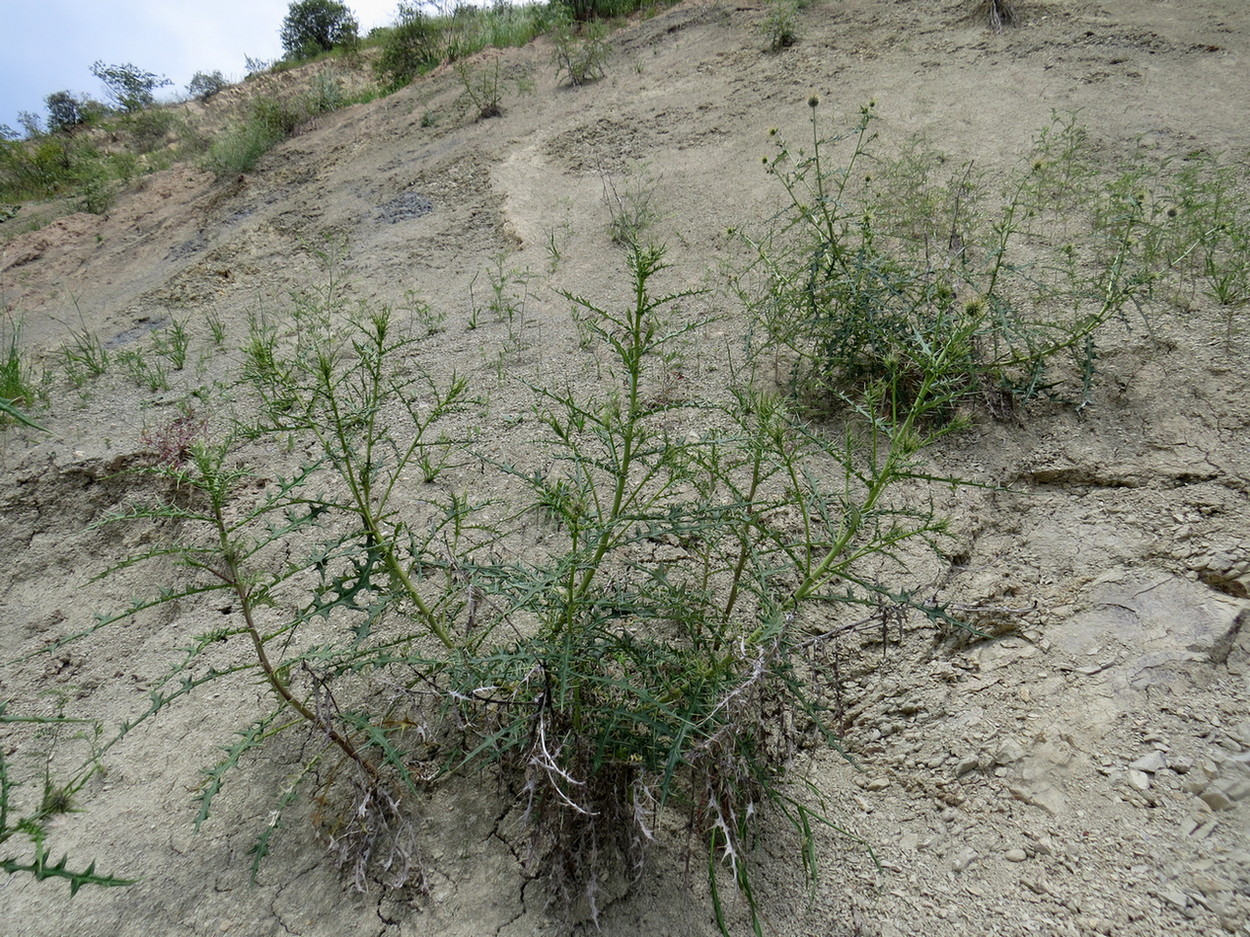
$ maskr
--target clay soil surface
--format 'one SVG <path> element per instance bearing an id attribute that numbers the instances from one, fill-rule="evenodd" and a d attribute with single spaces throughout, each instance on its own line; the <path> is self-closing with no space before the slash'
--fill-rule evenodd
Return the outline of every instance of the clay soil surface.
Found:
<path id="1" fill-rule="evenodd" d="M 1147 151 L 1162 160 L 1205 150 L 1245 164 L 1250 117 L 1250 5 L 1240 0 L 1022 1 L 1022 25 L 995 34 L 964 0 L 819 0 L 798 15 L 798 42 L 775 53 L 763 50 L 760 4 L 689 0 L 613 32 L 606 78 L 575 89 L 557 84 L 548 40 L 500 53 L 504 114 L 481 121 L 459 108 L 455 73 L 436 73 L 393 95 L 324 116 L 266 155 L 251 174 L 220 181 L 189 165 L 147 177 L 105 216 L 69 215 L 0 243 L 0 301 L 21 324 L 25 351 L 54 372 L 50 404 L 34 413 L 51 434 L 9 426 L 0 438 L 0 655 L 0 692 L 13 713 L 83 716 L 112 729 L 146 709 L 150 688 L 218 612 L 185 602 L 37 655 L 160 584 L 155 567 L 93 577 L 148 542 L 142 530 L 89 526 L 130 497 L 124 469 L 143 459 L 145 433 L 172 420 L 192 389 L 231 380 L 250 318 L 285 323 L 296 292 L 327 283 L 325 250 L 348 298 L 415 313 L 417 299 L 445 318 L 422 352 L 435 373 L 465 373 L 490 404 L 480 446 L 524 463 L 533 434 L 531 382 L 592 375 L 561 289 L 608 303 L 625 296 L 624 250 L 609 237 L 605 187 L 653 186 L 658 219 L 649 233 L 669 246 L 663 289 L 711 288 L 697 303 L 721 318 L 697 337 L 682 366 L 689 394 L 716 396 L 725 386 L 724 349 L 739 347 L 746 323 L 723 281 L 744 250 L 728 229 L 749 230 L 781 208 L 783 193 L 761 167 L 771 129 L 805 140 L 813 93 L 830 132 L 874 100 L 884 152 L 917 138 L 991 173 L 1016 165 L 1053 112 L 1076 113 L 1107 166 Z M 831 818 L 873 848 L 880 866 L 852 838 L 821 834 L 821 879 L 809 894 L 788 828 L 769 821 L 757 847 L 765 933 L 781 935 L 1250 935 L 1250 476 L 1250 365 L 1241 324 L 1198 294 L 1188 309 L 1125 328 L 1104 344 L 1090 405 L 1038 400 L 1004 421 L 983 414 L 929 455 L 935 471 L 980 483 L 942 496 L 959 549 L 913 560 L 914 581 L 993 632 L 979 639 L 937 632 L 919 615 L 883 645 L 870 634 L 844 648 L 847 761 L 832 750 L 799 758 L 792 771 L 823 795 Z M 9 937 L 80 935 L 529 935 L 595 931 L 589 922 L 561 924 L 524 871 L 521 820 L 488 778 L 432 791 L 418 832 L 432 887 L 429 897 L 350 889 L 305 816 L 290 816 L 253 885 L 248 851 L 294 765 L 258 759 L 233 777 L 200 833 L 191 829 L 203 771 L 255 714 L 262 687 L 222 680 L 170 707 L 110 749 L 76 806 L 49 826 L 51 849 L 139 882 L 69 897 L 64 883 L 0 879 L 0 930 Z M 677 842 L 653 851 L 639 884 L 600 913 L 603 935 L 715 935 L 705 876 Z M 154 394 L 116 368 L 77 391 L 63 379 L 60 349 L 93 335 L 112 351 L 152 347 L 179 320 L 190 328 L 190 363 Z M 60 770 L 82 759 L 83 742 L 14 731 L 0 738 L 26 798 L 36 795 L 46 762 Z M 492 271 L 511 275 L 520 319 L 483 314 Z M 750 932 L 741 902 L 729 902 L 730 927 Z M 225 326 L 225 344 L 213 344 L 210 321 Z"/>

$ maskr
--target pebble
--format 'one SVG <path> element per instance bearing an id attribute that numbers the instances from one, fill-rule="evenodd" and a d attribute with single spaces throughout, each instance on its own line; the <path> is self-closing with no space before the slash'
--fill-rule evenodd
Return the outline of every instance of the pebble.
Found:
<path id="1" fill-rule="evenodd" d="M 881 791 L 889 787 L 891 783 L 890 779 L 886 778 L 875 778 L 868 781 L 865 787 L 868 791 Z"/>
<path id="2" fill-rule="evenodd" d="M 1005 858 L 1011 862 L 1024 862 L 1027 858 L 1027 853 L 1022 848 L 1011 848 L 1005 854 Z"/>

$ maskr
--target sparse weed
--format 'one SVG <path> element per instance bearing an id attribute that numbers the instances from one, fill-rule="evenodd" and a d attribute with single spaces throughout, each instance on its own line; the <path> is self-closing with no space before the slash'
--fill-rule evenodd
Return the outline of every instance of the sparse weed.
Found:
<path id="1" fill-rule="evenodd" d="M 199 414 L 192 406 L 184 406 L 177 417 L 162 425 L 145 429 L 141 435 L 140 442 L 146 449 L 155 465 L 181 468 L 189 462 L 195 448 L 206 445 L 208 418 Z"/>
<path id="2" fill-rule="evenodd" d="M 475 329 L 479 326 L 479 316 L 481 312 L 489 313 L 496 322 L 512 323 L 519 318 L 523 322 L 530 293 L 529 285 L 533 274 L 527 269 L 506 267 L 507 254 L 500 253 L 496 259 L 494 267 L 486 271 L 488 288 L 484 305 L 478 306 L 475 293 L 476 275 L 470 286 L 471 317 L 468 328 Z"/>
<path id="3" fill-rule="evenodd" d="M 73 794 L 86 782 L 85 776 L 67 786 L 53 785 L 50 774 L 45 771 L 39 807 L 23 813 L 15 795 L 22 784 L 13 777 L 6 755 L 11 752 L 10 741 L 6 738 L 6 745 L 0 745 L 0 850 L 0 870 L 7 875 L 26 873 L 38 880 L 60 879 L 69 884 L 71 897 L 85 886 L 122 886 L 133 884 L 131 880 L 96 872 L 94 861 L 84 869 L 70 868 L 68 855 L 54 862 L 47 845 L 47 821 L 56 814 L 70 808 Z M 11 715 L 6 710 L 7 702 L 0 699 L 0 724 L 11 730 L 14 726 L 34 725 L 44 728 L 80 724 L 83 720 Z M 14 839 L 24 839 L 29 843 L 29 853 L 23 856 L 12 852 Z"/>
<path id="4" fill-rule="evenodd" d="M 503 112 L 501 107 L 502 93 L 500 59 L 498 55 L 490 57 L 489 61 L 475 65 L 467 59 L 456 59 L 454 69 L 463 87 L 462 98 L 462 108 L 476 112 L 477 119 L 482 120 L 500 116 Z"/>
<path id="5" fill-rule="evenodd" d="M 187 319 L 178 319 L 175 315 L 171 320 L 169 328 L 164 332 L 158 333 L 153 336 L 153 348 L 156 353 L 165 356 L 174 371 L 179 371 L 185 368 L 190 341 L 190 337 L 187 327 Z"/>
<path id="6" fill-rule="evenodd" d="M 760 28 L 768 50 L 775 51 L 792 46 L 798 41 L 797 20 L 798 5 L 797 0 L 769 0 L 765 17 Z"/>
<path id="7" fill-rule="evenodd" d="M 0 350 L 0 397 L 18 405 L 27 406 L 34 402 L 35 394 L 35 385 L 26 358 L 19 345 L 20 330 L 15 325 L 0 329 L 0 342 L 3 346 Z"/>
<path id="8" fill-rule="evenodd" d="M 97 377 L 106 372 L 110 362 L 110 353 L 99 338 L 84 328 L 78 330 L 70 329 L 71 343 L 61 347 L 60 354 L 66 375 L 73 387 L 82 388 L 89 379 Z"/>
<path id="9" fill-rule="evenodd" d="M 351 806 L 326 813 L 327 835 L 359 888 L 373 877 L 420 888 L 424 878 L 411 841 L 410 820 L 398 808 L 420 785 L 423 770 L 410 759 L 405 740 L 425 718 L 418 704 L 406 717 L 391 703 L 353 697 L 354 673 L 406 670 L 424 674 L 429 651 L 415 629 L 448 650 L 459 645 L 449 629 L 456 620 L 460 593 L 451 576 L 443 593 L 430 592 L 432 568 L 412 567 L 408 559 L 419 555 L 438 566 L 457 553 L 456 539 L 465 527 L 465 505 L 453 493 L 444 504 L 421 500 L 432 513 L 423 519 L 398 516 L 391 503 L 411 469 L 436 478 L 456 444 L 433 429 L 465 396 L 463 380 L 440 389 L 419 373 L 403 373 L 412 339 L 396 337 L 388 311 L 319 328 L 336 314 L 326 308 L 295 344 L 279 342 L 270 330 L 254 324 L 244 379 L 259 399 L 261 419 L 250 435 L 296 437 L 315 446 L 313 459 L 288 478 L 261 483 L 232 454 L 236 441 L 179 443 L 199 433 L 200 419 L 187 412 L 176 425 L 176 446 L 148 472 L 173 482 L 174 500 L 150 502 L 109 518 L 108 523 L 174 518 L 185 528 L 176 541 L 126 562 L 177 554 L 195 575 L 180 597 L 223 590 L 238 615 L 237 625 L 194 639 L 185 657 L 155 689 L 147 718 L 204 681 L 240 668 L 214 669 L 212 650 L 221 640 L 240 639 L 252 649 L 250 664 L 273 693 L 271 708 L 210 771 L 196 826 L 208 818 L 217 792 L 244 754 L 297 725 L 313 731 L 347 770 L 333 768 L 325 750 L 310 751 L 300 778 L 277 798 L 277 816 L 308 787 L 313 798 L 352 797 Z M 263 606 L 282 610 L 284 625 L 261 627 L 256 613 Z M 109 620 L 123 620 L 176 596 L 168 591 Z M 398 614 L 408 632 L 398 643 L 379 623 Z M 311 621 L 331 622 L 340 638 L 305 635 Z M 264 827 L 253 853 L 260 864 L 277 823 Z M 302 559 L 273 563 L 288 544 Z M 309 594 L 289 591 L 300 578 L 309 578 Z M 197 531 L 213 532 L 207 545 Z"/>
<path id="10" fill-rule="evenodd" d="M 421 299 L 414 290 L 410 290 L 405 293 L 405 303 L 399 310 L 409 314 L 425 336 L 435 335 L 445 330 L 446 313 L 444 309 L 435 307 Z"/>
<path id="11" fill-rule="evenodd" d="M 578 86 L 602 79 L 605 75 L 610 48 L 606 41 L 607 29 L 603 23 L 597 22 L 575 26 L 571 21 L 564 21 L 554 28 L 552 36 L 555 47 L 553 58 L 556 68 L 557 78 L 564 77 L 572 86 Z"/>
<path id="12" fill-rule="evenodd" d="M 914 388 L 937 386 L 956 406 L 945 418 L 957 416 L 961 397 L 1001 408 L 1050 388 L 1047 368 L 1058 355 L 1069 354 L 1088 377 L 1092 372 L 1097 336 L 1110 321 L 1124 319 L 1126 308 L 1141 308 L 1164 269 L 1160 258 L 1147 248 L 1162 221 L 1140 194 L 1133 171 L 1106 180 L 1092 175 L 1078 154 L 1081 136 L 1068 124 L 1039 135 L 1037 148 L 996 194 L 969 164 L 945 173 L 934 153 L 912 148 L 895 162 L 872 158 L 874 110 L 869 105 L 845 139 L 822 139 L 813 98 L 811 144 L 796 150 L 783 141 L 765 167 L 781 184 L 791 204 L 773 228 L 753 243 L 758 252 L 755 288 L 742 290 L 766 339 L 763 346 L 790 360 L 794 389 L 810 402 L 885 400 L 904 407 Z M 841 144 L 849 152 L 842 167 L 830 168 L 829 153 Z"/>
<path id="13" fill-rule="evenodd" d="M 149 361 L 144 352 L 138 349 L 124 349 L 116 353 L 116 361 L 128 377 L 139 387 L 154 393 L 169 390 L 168 373 L 162 364 Z"/>
<path id="14" fill-rule="evenodd" d="M 0 375 L 0 427 L 6 426 L 11 422 L 18 422 L 36 429 L 43 429 L 25 413 L 35 401 L 37 394 L 35 382 L 27 358 L 19 346 L 19 327 L 11 326 L 0 330 Z"/>
<path id="15" fill-rule="evenodd" d="M 346 315 L 332 301 L 287 340 L 254 322 L 243 376 L 260 412 L 249 437 L 286 438 L 309 458 L 285 478 L 259 479 L 246 467 L 237 437 L 207 444 L 190 410 L 175 421 L 148 473 L 171 483 L 167 499 L 148 500 L 107 519 L 109 523 L 165 521 L 174 538 L 122 563 L 178 556 L 190 572 L 186 581 L 101 622 L 103 628 L 169 601 L 225 592 L 236 622 L 192 639 L 185 656 L 152 691 L 150 708 L 117 737 L 218 675 L 253 669 L 271 692 L 272 704 L 209 771 L 196 825 L 207 819 L 221 785 L 249 753 L 274 744 L 287 728 L 302 727 L 314 737 L 296 781 L 276 795 L 276 818 L 302 796 L 318 800 L 326 836 L 355 883 L 424 884 L 409 815 L 398 806 L 427 782 L 485 768 L 498 773 L 527 809 L 531 864 L 569 911 L 580 904 L 597 916 L 607 878 L 634 875 L 648 843 L 667 829 L 688 829 L 704 857 L 722 930 L 724 878 L 739 889 L 756 917 L 750 844 L 765 810 L 789 819 L 808 854 L 823 814 L 782 787 L 785 769 L 803 738 L 829 734 L 824 691 L 807 670 L 824 653 L 831 610 L 871 605 L 883 616 L 911 600 L 859 568 L 880 564 L 903 539 L 935 535 L 941 525 L 888 499 L 894 485 L 912 479 L 912 458 L 932 437 L 922 429 L 930 412 L 947 404 L 936 381 L 920 387 L 906 413 L 867 412 L 864 431 L 828 440 L 794 417 L 781 399 L 747 390 L 721 403 L 689 403 L 673 395 L 668 383 L 685 336 L 704 325 L 681 311 L 687 292 L 656 296 L 651 283 L 664 272 L 662 249 L 635 247 L 630 252 L 631 293 L 618 310 L 570 295 L 605 378 L 600 388 L 538 387 L 534 460 L 501 462 L 464 448 L 442 422 L 471 401 L 463 378 L 436 384 L 416 365 L 419 339 L 398 335 L 389 311 Z M 507 504 L 475 505 L 450 482 L 409 494 L 405 480 L 433 483 L 469 460 L 494 473 Z M 526 278 L 500 260 L 491 275 L 498 316 L 523 337 L 525 311 L 504 298 Z M 247 662 L 222 666 L 217 648 L 236 640 L 250 648 Z M 720 430 L 675 436 L 674 421 L 703 422 L 713 413 Z M 270 822 L 252 852 L 260 863 L 279 824 Z"/>
<path id="16" fill-rule="evenodd" d="M 607 173 L 602 174 L 603 200 L 609 215 L 609 233 L 613 242 L 631 249 L 642 247 L 644 234 L 660 219 L 656 206 L 656 191 L 660 181 L 644 169 L 639 168 L 627 174 L 620 189 Z"/>
<path id="17" fill-rule="evenodd" d="M 1166 177 L 1164 189 L 1154 200 L 1169 222 L 1162 230 L 1164 236 L 1150 243 L 1180 278 L 1179 289 L 1188 288 L 1191 298 L 1198 294 L 1218 305 L 1224 314 L 1226 346 L 1233 345 L 1239 313 L 1250 306 L 1250 195 L 1245 186 L 1245 164 L 1224 164 L 1208 153 L 1194 153 L 1181 160 Z"/>
<path id="18" fill-rule="evenodd" d="M 224 345 L 226 334 L 226 325 L 220 314 L 217 310 L 212 310 L 207 314 L 205 322 L 208 326 L 213 343 L 220 348 Z"/>

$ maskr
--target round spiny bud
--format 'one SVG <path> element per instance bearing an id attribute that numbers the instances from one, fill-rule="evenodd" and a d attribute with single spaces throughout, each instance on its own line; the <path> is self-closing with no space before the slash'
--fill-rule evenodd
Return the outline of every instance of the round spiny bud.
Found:
<path id="1" fill-rule="evenodd" d="M 820 100 L 818 96 L 813 94 L 808 100 L 808 106 L 812 108 L 816 108 L 819 104 Z"/>

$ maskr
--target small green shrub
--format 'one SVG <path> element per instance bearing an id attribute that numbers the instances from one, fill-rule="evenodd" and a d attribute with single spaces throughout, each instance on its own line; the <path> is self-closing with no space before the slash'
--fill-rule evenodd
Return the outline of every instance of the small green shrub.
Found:
<path id="1" fill-rule="evenodd" d="M 99 622 L 107 628 L 165 603 L 220 596 L 234 619 L 190 640 L 185 654 L 153 688 L 149 706 L 104 748 L 189 693 L 225 674 L 253 671 L 269 692 L 270 705 L 209 770 L 195 824 L 207 821 L 221 787 L 236 770 L 293 729 L 314 730 L 295 746 L 301 765 L 281 792 L 252 852 L 259 865 L 287 809 L 304 797 L 317 800 L 324 835 L 355 884 L 425 885 L 407 804 L 427 785 L 488 769 L 526 807 L 532 869 L 569 911 L 583 903 L 596 915 L 606 880 L 633 875 L 649 842 L 671 830 L 706 862 L 716 917 L 723 931 L 726 879 L 740 889 L 758 926 L 750 846 L 766 811 L 786 819 L 798 833 L 806 872 L 814 876 L 813 831 L 825 817 L 783 784 L 792 753 L 807 739 L 834 742 L 820 672 L 836 608 L 877 620 L 910 600 L 876 579 L 897 544 L 941 529 L 930 515 L 900 507 L 888 495 L 910 479 L 926 413 L 944 404 L 933 386 L 919 388 L 912 409 L 898 422 L 872 415 L 861 432 L 825 438 L 792 414 L 782 399 L 743 388 L 722 402 L 676 400 L 664 379 L 686 336 L 707 323 L 682 311 L 691 293 L 655 295 L 651 284 L 664 270 L 662 249 L 634 247 L 628 257 L 632 288 L 618 309 L 569 295 L 605 378 L 599 388 L 566 382 L 535 390 L 536 456 L 528 463 L 496 461 L 450 433 L 446 420 L 472 402 L 464 378 L 437 383 L 420 369 L 420 336 L 403 335 L 389 311 L 347 310 L 335 284 L 300 301 L 285 332 L 254 322 L 240 387 L 255 395 L 255 420 L 233 429 L 183 423 L 152 447 L 165 454 L 143 470 L 163 483 L 106 523 L 152 523 L 173 538 L 121 563 L 180 560 L 180 583 Z M 244 437 L 311 454 L 282 478 L 257 478 L 240 451 Z M 502 502 L 478 505 L 441 479 L 448 467 L 471 463 L 492 474 Z M 673 425 L 709 421 L 720 429 L 680 436 Z M 501 258 L 496 294 L 508 292 Z"/>
<path id="2" fill-rule="evenodd" d="M 769 0 L 765 17 L 761 27 L 767 49 L 775 51 L 794 45 L 798 39 L 797 22 L 798 0 Z"/>
<path id="3" fill-rule="evenodd" d="M 402 87 L 418 75 L 430 70 L 442 60 L 441 28 L 416 6 L 400 2 L 397 23 L 387 34 L 374 65 L 375 73 L 379 81 L 392 90 Z"/>
<path id="4" fill-rule="evenodd" d="M 78 205 L 81 210 L 93 214 L 106 214 L 114 203 L 117 195 L 117 186 L 108 161 L 101 158 L 82 161 L 73 171 L 72 176 L 78 196 Z"/>
<path id="5" fill-rule="evenodd" d="M 210 73 L 196 72 L 187 86 L 187 93 L 192 97 L 201 102 L 205 102 L 229 86 L 221 71 L 217 70 Z"/>
<path id="6" fill-rule="evenodd" d="M 609 19 L 625 16 L 645 6 L 648 0 L 557 0 L 552 5 L 560 8 L 565 15 L 577 22 L 586 22 L 598 19 Z"/>
<path id="7" fill-rule="evenodd" d="M 609 213 L 609 233 L 613 242 L 633 249 L 644 247 L 644 235 L 660 219 L 656 203 L 656 190 L 660 180 L 642 168 L 626 174 L 621 189 L 607 173 L 602 175 L 603 201 Z"/>
<path id="8" fill-rule="evenodd" d="M 313 77 L 309 91 L 305 95 L 305 107 L 307 112 L 312 115 L 332 112 L 343 107 L 346 100 L 342 79 L 333 68 L 322 68 Z"/>
<path id="9" fill-rule="evenodd" d="M 493 56 L 487 61 L 475 65 L 469 61 L 462 59 L 455 62 L 454 69 L 463 87 L 462 100 L 465 109 L 474 111 L 479 120 L 501 116 L 503 112 L 501 107 L 502 93 L 501 70 L 499 56 Z"/>
<path id="10" fill-rule="evenodd" d="M 574 87 L 602 79 L 606 73 L 606 64 L 611 50 L 606 41 L 607 27 L 599 22 L 578 26 L 566 21 L 555 27 L 552 36 L 555 47 L 553 56 L 558 78 L 563 77 Z"/>
<path id="11" fill-rule="evenodd" d="M 203 165 L 220 179 L 252 170 L 261 157 L 277 144 L 288 137 L 308 115 L 306 110 L 295 102 L 288 102 L 266 97 L 259 97 L 253 100 L 250 113 L 244 121 L 229 128 L 210 145 L 204 157 Z"/>
<path id="12" fill-rule="evenodd" d="M 157 108 L 149 108 L 124 116 L 119 129 L 129 134 L 131 146 L 140 154 L 147 154 L 177 139 L 179 130 L 186 132 L 186 126 L 173 111 Z"/>
<path id="13" fill-rule="evenodd" d="M 950 401 L 978 399 L 998 408 L 1053 388 L 1047 372 L 1058 355 L 1070 355 L 1083 377 L 1082 401 L 1088 401 L 1098 336 L 1106 325 L 1150 299 L 1155 281 L 1166 272 L 1165 260 L 1150 248 L 1164 221 L 1141 194 L 1135 170 L 1105 179 L 1082 168 L 1080 136 L 1072 125 L 1059 124 L 1039 135 L 1035 151 L 994 191 L 969 163 L 948 172 L 939 153 L 907 151 L 895 162 L 872 156 L 874 109 L 862 108 L 860 122 L 842 139 L 821 138 L 813 99 L 811 148 L 796 149 L 781 140 L 766 167 L 785 190 L 789 206 L 775 227 L 754 243 L 758 253 L 756 288 L 744 291 L 768 348 L 781 349 L 791 365 L 794 390 L 809 401 L 861 403 L 887 395 L 894 405 L 906 407 L 914 388 L 937 386 Z M 830 168 L 828 154 L 838 146 L 849 152 L 842 167 Z"/>

